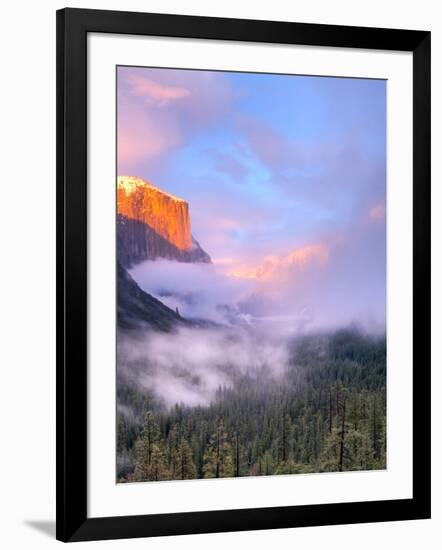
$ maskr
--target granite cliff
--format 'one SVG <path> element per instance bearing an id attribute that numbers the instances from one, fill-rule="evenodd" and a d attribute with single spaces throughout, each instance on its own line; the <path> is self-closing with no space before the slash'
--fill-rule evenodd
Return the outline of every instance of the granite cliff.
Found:
<path id="1" fill-rule="evenodd" d="M 130 267 L 144 260 L 150 259 L 163 258 L 184 262 L 199 262 L 210 263 L 211 259 L 192 236 L 188 204 L 185 200 L 178 198 L 155 187 L 149 183 L 139 178 L 127 176 L 119 176 L 117 184 L 117 235 L 118 259 L 124 267 Z"/>

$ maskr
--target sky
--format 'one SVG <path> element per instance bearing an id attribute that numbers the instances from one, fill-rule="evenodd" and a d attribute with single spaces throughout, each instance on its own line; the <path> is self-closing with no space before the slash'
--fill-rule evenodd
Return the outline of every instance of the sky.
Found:
<path id="1" fill-rule="evenodd" d="M 314 311 L 317 318 L 346 322 L 361 316 L 385 324 L 386 231 L 386 81 L 379 80 L 186 70 L 118 67 L 118 175 L 138 176 L 164 190 L 188 201 L 193 235 L 225 276 L 251 282 L 283 311 L 285 303 Z"/>

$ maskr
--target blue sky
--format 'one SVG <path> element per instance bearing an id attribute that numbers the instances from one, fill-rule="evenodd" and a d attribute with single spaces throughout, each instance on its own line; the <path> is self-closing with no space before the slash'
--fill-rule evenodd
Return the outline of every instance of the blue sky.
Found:
<path id="1" fill-rule="evenodd" d="M 374 297 L 380 312 L 385 307 L 386 161 L 386 81 L 379 80 L 119 67 L 118 75 L 118 174 L 140 177 L 189 202 L 193 234 L 214 260 L 228 269 L 257 267 L 270 255 L 283 259 L 295 251 L 318 245 L 328 249 L 327 265 L 320 266 L 326 280 L 341 277 L 343 264 L 361 273 L 355 282 L 349 275 L 345 283 Z"/>

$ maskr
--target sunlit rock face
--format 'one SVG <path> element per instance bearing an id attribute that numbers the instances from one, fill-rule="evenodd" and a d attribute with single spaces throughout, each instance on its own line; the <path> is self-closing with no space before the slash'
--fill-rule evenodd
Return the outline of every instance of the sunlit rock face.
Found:
<path id="1" fill-rule="evenodd" d="M 188 202 L 167 193 L 139 178 L 126 176 L 119 176 L 117 184 L 117 225 L 118 257 L 123 266 L 129 267 L 141 261 L 161 257 L 186 262 L 211 262 L 210 258 L 201 248 L 191 234 Z"/>

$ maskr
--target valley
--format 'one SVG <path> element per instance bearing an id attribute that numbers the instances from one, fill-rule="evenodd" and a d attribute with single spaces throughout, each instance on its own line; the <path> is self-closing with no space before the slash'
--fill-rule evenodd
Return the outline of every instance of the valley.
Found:
<path id="1" fill-rule="evenodd" d="M 320 246 L 292 253 L 284 259 L 265 263 L 264 268 L 243 272 L 230 268 L 221 272 L 192 235 L 188 203 L 136 178 L 120 177 L 118 182 L 117 243 L 118 248 L 117 423 L 117 482 L 152 481 L 384 469 L 386 464 L 386 339 L 384 330 L 369 331 L 356 325 L 308 327 L 304 311 L 282 314 L 268 288 L 280 290 L 289 268 L 304 269 L 305 264 L 319 270 L 329 258 Z"/>

